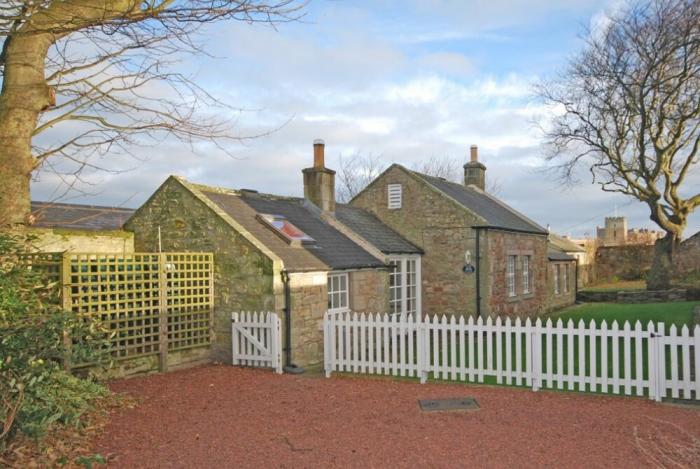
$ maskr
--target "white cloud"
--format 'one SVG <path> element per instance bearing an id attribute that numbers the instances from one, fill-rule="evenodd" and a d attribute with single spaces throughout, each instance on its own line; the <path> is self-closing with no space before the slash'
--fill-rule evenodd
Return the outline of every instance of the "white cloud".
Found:
<path id="1" fill-rule="evenodd" d="M 400 28 L 400 19 L 384 28 L 373 25 L 360 9 L 334 4 L 324 4 L 323 14 L 312 24 L 281 26 L 279 30 L 239 24 L 218 31 L 214 38 L 226 59 L 198 59 L 197 63 L 184 64 L 185 69 L 199 68 L 199 78 L 206 89 L 232 103 L 255 111 L 231 114 L 240 135 L 254 135 L 284 125 L 275 133 L 228 148 L 239 157 L 232 159 L 208 145 L 197 146 L 197 157 L 190 149 L 170 140 L 150 149 L 135 149 L 138 155 L 150 158 L 139 170 L 123 175 L 100 175 L 100 194 L 90 198 L 90 202 L 138 205 L 171 173 L 180 174 L 198 182 L 231 187 L 246 187 L 279 194 L 302 195 L 301 169 L 312 164 L 312 141 L 318 137 L 326 140 L 328 166 L 337 165 L 337 155 L 358 152 L 380 154 L 389 162 L 399 162 L 407 166 L 434 154 L 466 159 L 469 145 L 478 143 L 482 160 L 488 167 L 487 177 L 501 180 L 503 198 L 542 224 L 551 223 L 555 229 L 564 229 L 623 203 L 587 184 L 562 193 L 550 176 L 534 171 L 541 165 L 540 136 L 531 124 L 532 119 L 551 111 L 529 101 L 531 74 L 516 73 L 487 75 L 475 68 L 470 56 L 453 51 L 430 47 L 408 50 L 390 36 L 391 28 Z M 488 27 L 511 21 L 525 21 L 517 16 L 528 9 L 529 2 L 510 3 L 501 0 L 484 4 L 437 1 L 421 3 L 432 8 L 431 15 L 449 12 L 447 19 L 474 25 L 467 33 L 487 32 Z M 37 199 L 49 195 L 57 179 L 46 175 L 34 188 Z M 636 208 L 631 222 L 648 225 L 643 210 Z M 538 0 L 530 8 L 539 14 L 554 3 Z M 134 160 L 119 160 L 127 167 Z M 568 4 L 556 8 L 579 8 Z M 416 29 L 406 28 L 411 35 Z M 503 14 L 506 18 L 491 18 Z"/>

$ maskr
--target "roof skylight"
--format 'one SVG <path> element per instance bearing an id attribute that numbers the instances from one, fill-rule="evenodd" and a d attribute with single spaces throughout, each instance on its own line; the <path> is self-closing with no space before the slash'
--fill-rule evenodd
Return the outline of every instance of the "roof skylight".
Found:
<path id="1" fill-rule="evenodd" d="M 288 243 L 293 246 L 298 246 L 310 244 L 314 244 L 315 240 L 310 236 L 298 228 L 281 215 L 269 214 L 258 214 L 257 218 L 277 234 Z"/>

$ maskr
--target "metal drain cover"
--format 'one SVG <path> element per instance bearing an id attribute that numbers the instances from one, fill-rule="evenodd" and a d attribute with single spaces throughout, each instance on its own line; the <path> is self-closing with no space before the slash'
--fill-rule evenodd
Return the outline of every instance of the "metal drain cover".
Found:
<path id="1" fill-rule="evenodd" d="M 465 398 L 431 399 L 418 400 L 421 411 L 431 412 L 432 411 L 443 411 L 466 410 L 478 410 L 479 406 L 475 398 Z"/>

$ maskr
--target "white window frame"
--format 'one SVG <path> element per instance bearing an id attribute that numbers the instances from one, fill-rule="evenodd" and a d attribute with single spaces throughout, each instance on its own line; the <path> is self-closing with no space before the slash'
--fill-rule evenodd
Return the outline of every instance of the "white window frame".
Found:
<path id="1" fill-rule="evenodd" d="M 560 292 L 560 283 L 559 285 L 560 277 L 560 269 L 559 264 L 555 264 L 553 267 L 554 271 L 553 275 L 554 277 L 554 294 L 559 296 Z"/>
<path id="2" fill-rule="evenodd" d="M 348 273 L 335 273 L 333 274 L 328 274 L 327 280 L 328 298 L 328 311 L 334 313 L 349 311 L 349 278 Z M 334 297 L 337 293 L 339 299 L 338 304 L 335 304 Z M 337 279 L 338 290 L 335 289 L 334 282 Z"/>
<path id="3" fill-rule="evenodd" d="M 398 269 L 389 272 L 389 289 L 390 313 L 399 315 L 405 319 L 410 313 L 415 319 L 421 316 L 422 312 L 422 298 L 421 255 L 393 255 L 388 257 L 387 264 L 392 265 L 399 265 Z M 399 282 L 392 283 L 392 279 L 396 278 L 398 272 Z M 398 295 L 392 295 L 392 290 L 400 292 Z"/>
<path id="4" fill-rule="evenodd" d="M 402 184 L 387 184 L 387 191 L 388 209 L 402 209 Z"/>
<path id="5" fill-rule="evenodd" d="M 523 294 L 530 294 L 532 289 L 531 288 L 531 284 L 530 265 L 531 255 L 526 255 L 522 257 L 522 282 Z"/>
<path id="6" fill-rule="evenodd" d="M 508 297 L 513 297 L 517 296 L 516 283 L 516 273 L 517 255 L 507 255 L 506 276 L 506 285 L 507 293 Z"/>

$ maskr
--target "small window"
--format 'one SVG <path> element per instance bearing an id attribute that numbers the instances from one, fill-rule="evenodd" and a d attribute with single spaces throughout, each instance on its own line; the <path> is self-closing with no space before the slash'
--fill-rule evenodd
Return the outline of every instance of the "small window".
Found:
<path id="1" fill-rule="evenodd" d="M 569 276 L 569 266 L 568 264 L 563 266 L 563 292 L 568 294 L 569 290 L 568 280 Z"/>
<path id="2" fill-rule="evenodd" d="M 388 184 L 388 209 L 400 209 L 402 206 L 402 184 Z"/>
<path id="3" fill-rule="evenodd" d="M 260 221 L 271 229 L 289 244 L 295 246 L 301 245 L 314 244 L 315 240 L 290 222 L 283 215 L 262 214 L 258 214 L 257 217 Z"/>
<path id="4" fill-rule="evenodd" d="M 515 275 L 516 257 L 511 255 L 507 259 L 507 266 L 506 279 L 508 295 L 510 297 L 516 297 Z"/>
<path id="5" fill-rule="evenodd" d="M 332 312 L 335 311 L 348 311 L 348 273 L 343 274 L 337 274 L 329 275 L 327 280 L 328 300 L 328 310 Z"/>
<path id="6" fill-rule="evenodd" d="M 560 265 L 556 264 L 558 265 L 553 266 L 554 276 L 554 294 L 556 295 L 560 294 Z"/>
<path id="7" fill-rule="evenodd" d="M 529 294 L 531 291 L 530 268 L 530 257 L 528 254 L 527 256 L 523 256 L 522 261 L 522 280 L 523 284 L 522 286 L 524 294 Z"/>

